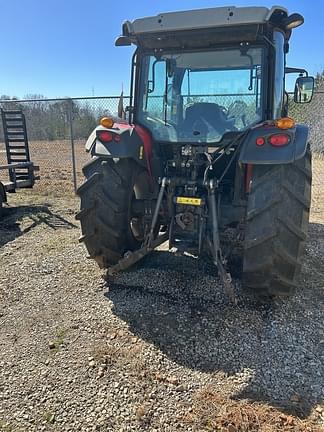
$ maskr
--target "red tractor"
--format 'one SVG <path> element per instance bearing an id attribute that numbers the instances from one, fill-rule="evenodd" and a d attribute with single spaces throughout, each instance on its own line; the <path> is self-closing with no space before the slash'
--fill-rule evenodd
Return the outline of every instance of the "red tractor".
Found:
<path id="1" fill-rule="evenodd" d="M 127 122 L 104 117 L 88 139 L 86 149 L 93 159 L 82 169 L 87 181 L 77 190 L 82 202 L 78 218 L 81 222 L 83 240 L 90 255 L 103 268 L 109 268 L 111 272 L 127 268 L 165 241 L 169 241 L 169 247 L 201 257 L 209 256 L 217 267 L 222 281 L 230 289 L 230 263 L 241 268 L 243 285 L 261 296 L 290 295 L 297 286 L 308 223 L 311 195 L 311 155 L 308 143 L 309 129 L 288 117 L 288 96 L 285 90 L 285 73 L 298 73 L 294 98 L 296 103 L 309 103 L 313 95 L 314 79 L 303 69 L 285 67 L 285 61 L 292 29 L 304 23 L 300 14 L 289 15 L 286 9 L 277 6 L 270 9 L 263 7 L 227 7 L 170 13 L 123 23 L 121 36 L 116 41 L 117 46 L 134 44 L 136 48 L 132 61 L 130 104 L 125 109 Z M 119 115 L 124 116 L 121 105 Z"/>

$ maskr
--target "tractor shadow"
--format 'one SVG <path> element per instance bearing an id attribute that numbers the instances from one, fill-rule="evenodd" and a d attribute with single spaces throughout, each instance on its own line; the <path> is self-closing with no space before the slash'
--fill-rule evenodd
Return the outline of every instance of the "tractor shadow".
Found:
<path id="1" fill-rule="evenodd" d="M 27 233 L 39 225 L 44 224 L 49 228 L 53 230 L 62 229 L 70 229 L 78 227 L 57 213 L 52 212 L 50 204 L 45 204 L 43 205 L 23 205 L 16 207 L 4 207 L 2 210 L 2 215 L 0 219 L 0 247 L 20 236 Z"/>
<path id="2" fill-rule="evenodd" d="M 127 323 L 131 331 L 138 337 L 153 344 L 173 361 L 191 370 L 209 373 L 226 372 L 227 378 L 236 378 L 245 371 L 249 371 L 249 377 L 242 390 L 232 397 L 266 402 L 287 413 L 307 417 L 314 405 L 321 400 L 323 368 L 321 361 L 321 339 L 319 331 L 323 317 L 320 306 L 323 302 L 322 282 L 323 278 L 324 224 L 311 224 L 304 269 L 300 288 L 294 297 L 265 304 L 260 303 L 251 295 L 244 293 L 240 286 L 240 282 L 236 281 L 237 306 L 232 305 L 223 291 L 213 265 L 187 256 L 179 256 L 163 251 L 156 251 L 131 270 L 107 281 L 107 298 L 113 302 L 113 313 Z"/>

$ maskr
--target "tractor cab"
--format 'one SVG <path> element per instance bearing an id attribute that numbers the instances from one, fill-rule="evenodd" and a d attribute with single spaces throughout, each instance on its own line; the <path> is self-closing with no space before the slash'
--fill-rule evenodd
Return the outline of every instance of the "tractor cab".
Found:
<path id="1" fill-rule="evenodd" d="M 232 47 L 196 52 L 174 52 L 164 53 L 156 57 L 154 53 L 144 55 L 142 59 L 142 72 L 139 79 L 137 100 L 136 121 L 151 131 L 155 141 L 202 143 L 207 142 L 211 144 L 219 142 L 227 131 L 240 131 L 262 120 L 263 102 L 261 96 L 261 81 L 263 64 L 262 59 L 262 47 L 255 47 L 244 49 Z"/>
<path id="2" fill-rule="evenodd" d="M 284 91 L 285 87 L 285 56 L 289 48 L 289 40 L 292 29 L 303 23 L 303 17 L 297 13 L 289 16 L 286 9 L 279 7 L 268 9 L 264 7 L 224 7 L 218 8 L 161 14 L 155 17 L 139 19 L 132 22 L 126 21 L 123 25 L 123 35 L 116 40 L 116 46 L 134 44 L 138 47 L 133 57 L 132 92 L 132 105 L 129 109 L 131 122 L 142 125 L 152 134 L 154 141 L 176 143 L 197 143 L 206 142 L 210 145 L 217 145 L 228 132 L 240 132 L 268 119 L 278 119 L 286 114 Z M 298 83 L 298 101 L 303 101 L 300 95 L 300 89 L 306 85 L 300 76 Z M 312 80 L 308 79 L 307 89 L 312 92 Z"/>

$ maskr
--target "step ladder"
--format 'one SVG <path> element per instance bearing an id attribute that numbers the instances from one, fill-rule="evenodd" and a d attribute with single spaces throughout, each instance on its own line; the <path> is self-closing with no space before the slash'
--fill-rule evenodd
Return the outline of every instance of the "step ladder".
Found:
<path id="1" fill-rule="evenodd" d="M 13 110 L 7 110 L 1 109 L 1 113 L 6 151 L 8 165 L 14 164 L 17 166 L 21 165 L 19 168 L 9 169 L 9 180 L 15 184 L 21 183 L 26 185 L 30 184 L 29 188 L 32 187 L 34 183 L 34 174 L 30 158 L 29 146 L 28 141 L 25 117 L 24 113 L 20 110 L 17 109 Z"/>

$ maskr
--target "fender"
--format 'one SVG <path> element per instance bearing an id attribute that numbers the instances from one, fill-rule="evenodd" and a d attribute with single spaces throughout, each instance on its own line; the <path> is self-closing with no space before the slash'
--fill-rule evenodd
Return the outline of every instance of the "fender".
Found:
<path id="1" fill-rule="evenodd" d="M 151 135 L 142 127 L 138 125 L 120 124 L 115 123 L 113 128 L 107 128 L 100 125 L 96 127 L 90 135 L 86 143 L 86 151 L 91 153 L 91 156 L 95 157 L 119 159 L 120 158 L 131 158 L 136 160 L 137 162 L 146 167 L 151 175 L 152 140 Z M 101 131 L 106 131 L 111 132 L 114 136 L 118 136 L 118 140 L 113 140 L 109 142 L 100 142 L 99 135 Z"/>
<path id="2" fill-rule="evenodd" d="M 304 125 L 296 125 L 294 128 L 282 130 L 274 126 L 262 126 L 251 130 L 244 141 L 240 153 L 238 161 L 245 164 L 288 164 L 300 159 L 305 155 L 307 147 L 309 132 L 308 126 Z M 290 139 L 289 143 L 283 146 L 277 147 L 272 146 L 268 141 L 269 137 L 274 134 L 285 134 L 289 135 Z M 264 145 L 256 145 L 256 139 L 263 137 L 265 141 Z"/>

